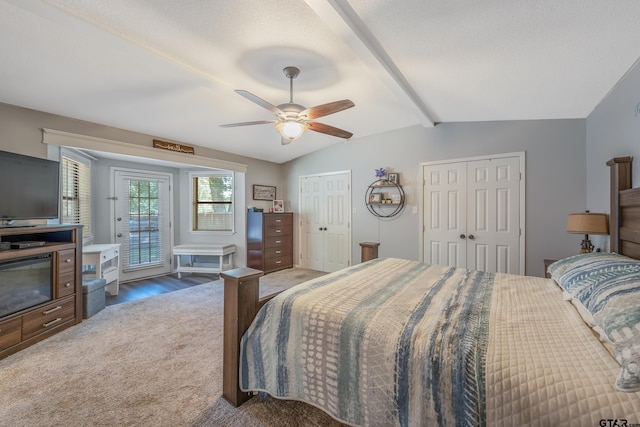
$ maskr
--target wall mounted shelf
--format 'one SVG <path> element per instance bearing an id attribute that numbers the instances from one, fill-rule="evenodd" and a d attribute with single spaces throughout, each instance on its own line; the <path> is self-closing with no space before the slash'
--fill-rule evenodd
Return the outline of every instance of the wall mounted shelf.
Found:
<path id="1" fill-rule="evenodd" d="M 375 216 L 385 218 L 390 218 L 396 216 L 404 209 L 405 203 L 405 194 L 401 185 L 384 179 L 374 181 L 369 185 L 365 194 L 365 203 L 369 211 Z"/>

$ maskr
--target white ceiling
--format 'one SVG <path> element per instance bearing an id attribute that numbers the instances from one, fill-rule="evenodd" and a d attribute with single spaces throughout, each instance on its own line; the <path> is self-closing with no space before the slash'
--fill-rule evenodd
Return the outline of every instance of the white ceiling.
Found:
<path id="1" fill-rule="evenodd" d="M 346 98 L 353 100 L 356 107 L 317 120 L 354 133 L 353 139 L 418 124 L 428 126 L 442 122 L 585 118 L 640 57 L 640 3 L 636 0 L 454 0 L 241 0 L 215 1 L 193 0 L 0 0 L 0 102 L 11 104 L 121 128 L 187 144 L 202 146 L 280 163 L 344 140 L 309 131 L 291 145 L 283 146 L 272 124 L 221 129 L 220 124 L 273 119 L 273 114 L 233 92 L 242 88 L 276 105 L 289 100 L 289 84 L 281 70 L 287 65 L 297 66 L 302 72 L 294 82 L 294 101 L 308 107 Z"/>

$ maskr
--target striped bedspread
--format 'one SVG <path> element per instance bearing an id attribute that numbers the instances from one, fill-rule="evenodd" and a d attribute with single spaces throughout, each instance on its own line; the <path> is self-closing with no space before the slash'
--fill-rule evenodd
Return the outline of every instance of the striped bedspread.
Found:
<path id="1" fill-rule="evenodd" d="M 311 281 L 284 292 L 263 307 L 242 340 L 240 383 L 244 391 L 264 391 L 275 397 L 305 401 L 322 409 L 337 419 L 350 424 L 367 426 L 482 425 L 486 424 L 485 403 L 485 370 L 492 288 L 495 278 L 493 274 L 397 259 L 377 259 Z"/>

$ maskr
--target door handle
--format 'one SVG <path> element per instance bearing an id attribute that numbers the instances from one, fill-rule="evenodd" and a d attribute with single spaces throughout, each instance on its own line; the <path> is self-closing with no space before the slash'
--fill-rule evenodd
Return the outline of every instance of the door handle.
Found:
<path id="1" fill-rule="evenodd" d="M 474 240 L 475 238 L 475 236 L 471 234 L 472 235 L 470 235 L 467 237 L 471 240 Z"/>
<path id="2" fill-rule="evenodd" d="M 122 237 L 122 233 L 118 233 L 117 236 L 118 237 Z"/>
<path id="3" fill-rule="evenodd" d="M 460 234 L 460 239 L 465 239 L 466 238 L 465 234 Z"/>

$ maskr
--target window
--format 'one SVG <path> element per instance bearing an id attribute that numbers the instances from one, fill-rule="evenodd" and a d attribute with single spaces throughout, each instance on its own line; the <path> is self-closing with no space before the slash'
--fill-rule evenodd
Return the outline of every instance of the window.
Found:
<path id="1" fill-rule="evenodd" d="M 234 208 L 233 203 L 234 195 L 233 172 L 206 173 L 194 173 L 191 174 L 192 196 L 192 231 L 201 231 L 234 232 Z"/>
<path id="2" fill-rule="evenodd" d="M 83 239 L 92 239 L 91 205 L 91 197 L 90 193 L 91 183 L 91 161 L 66 150 L 62 152 L 61 162 L 62 176 L 62 222 L 66 224 L 83 224 Z"/>

